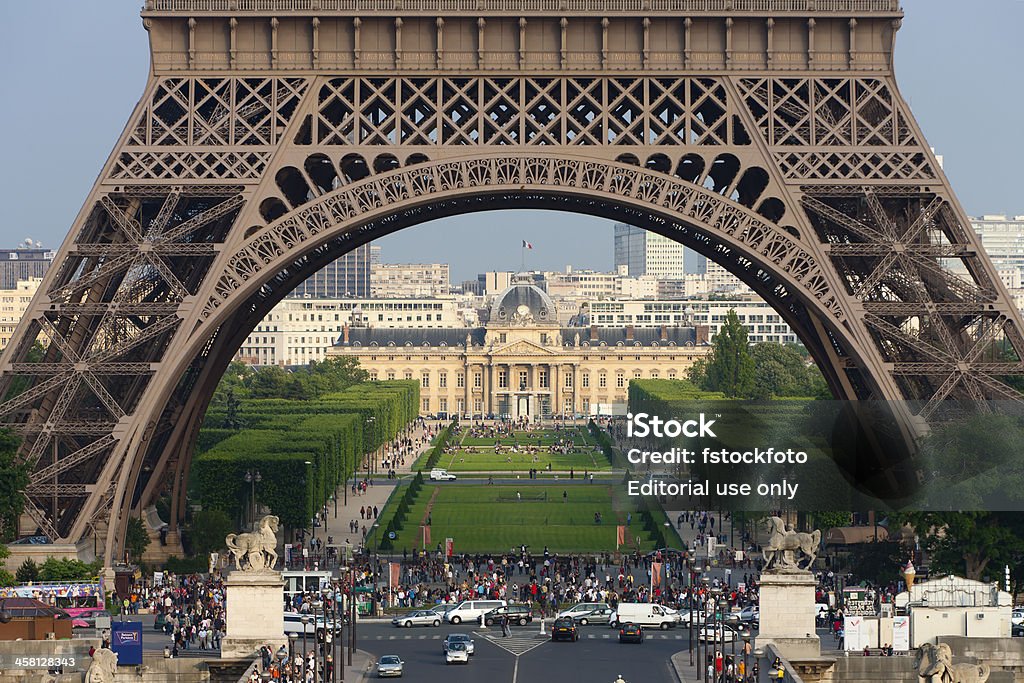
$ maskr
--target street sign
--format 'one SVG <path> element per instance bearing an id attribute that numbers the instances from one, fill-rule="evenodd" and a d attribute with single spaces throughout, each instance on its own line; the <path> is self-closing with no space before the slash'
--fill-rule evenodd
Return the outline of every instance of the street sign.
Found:
<path id="1" fill-rule="evenodd" d="M 396 532 L 392 531 L 388 533 L 388 535 L 389 539 L 394 540 L 397 536 Z"/>

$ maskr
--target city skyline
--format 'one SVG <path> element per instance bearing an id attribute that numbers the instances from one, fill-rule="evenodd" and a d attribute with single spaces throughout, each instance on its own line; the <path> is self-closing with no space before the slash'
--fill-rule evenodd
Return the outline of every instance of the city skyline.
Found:
<path id="1" fill-rule="evenodd" d="M 7 162 L 0 177 L 8 207 L 4 232 L 7 248 L 29 237 L 56 251 L 142 92 L 149 61 L 147 38 L 138 15 L 138 3 L 90 1 L 65 6 L 55 15 L 46 6 L 13 2 L 0 8 L 0 51 L 6 58 L 9 89 L 32 97 L 32 106 L 6 107 L 0 114 L 0 123 L 18 134 L 8 137 Z M 1005 66 L 1015 64 L 1013 27 L 1024 17 L 1024 2 L 993 0 L 984 12 L 962 12 L 962 4 L 951 0 L 903 0 L 906 17 L 898 34 L 895 62 L 898 82 L 930 144 L 945 158 L 946 172 L 968 214 L 1024 214 L 1024 206 L 1014 189 L 1014 160 L 1024 152 L 1024 135 L 1014 120 L 1021 88 L 1006 87 L 1006 78 L 1021 80 Z M 486 214 L 473 214 L 431 223 L 381 239 L 385 262 L 450 262 L 453 283 L 487 270 L 519 270 L 521 240 L 535 245 L 527 255 L 527 269 L 562 270 L 567 264 L 600 270 L 612 269 L 612 221 L 571 214 L 538 216 L 520 211 L 503 213 L 495 219 Z M 956 84 L 957 102 L 993 103 L 992 93 L 1000 93 L 999 105 L 986 109 L 983 123 L 966 134 L 962 107 L 950 107 L 950 82 Z M 64 50 L 39 51 L 35 46 L 39 30 L 23 31 L 24 26 L 43 27 Z M 104 39 L 100 44 L 82 26 L 102 26 Z"/>

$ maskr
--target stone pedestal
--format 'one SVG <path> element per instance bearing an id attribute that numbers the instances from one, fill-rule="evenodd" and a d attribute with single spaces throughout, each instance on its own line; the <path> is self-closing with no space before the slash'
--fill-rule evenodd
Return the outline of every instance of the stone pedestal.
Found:
<path id="1" fill-rule="evenodd" d="M 810 573 L 805 571 L 762 573 L 760 587 L 760 626 L 755 646 L 762 648 L 772 643 L 786 659 L 801 659 L 820 657 L 820 644 L 815 628 L 816 607 L 815 602 L 816 581 Z"/>
<path id="2" fill-rule="evenodd" d="M 221 658 L 240 658 L 253 656 L 263 645 L 270 645 L 275 651 L 283 645 L 287 646 L 283 620 L 283 589 L 284 583 L 281 573 L 269 570 L 264 572 L 250 572 L 234 571 L 229 574 L 225 582 L 226 598 L 226 636 L 222 639 Z"/>

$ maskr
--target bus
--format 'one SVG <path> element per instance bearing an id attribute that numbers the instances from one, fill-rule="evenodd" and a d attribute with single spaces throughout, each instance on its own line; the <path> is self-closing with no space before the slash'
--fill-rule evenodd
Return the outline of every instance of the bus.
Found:
<path id="1" fill-rule="evenodd" d="M 0 588 L 0 598 L 18 597 L 35 599 L 48 605 L 62 610 L 71 617 L 73 627 L 91 627 L 97 614 L 106 612 L 104 585 L 101 577 L 79 582 L 44 582 L 28 583 L 6 588 Z"/>
<path id="2" fill-rule="evenodd" d="M 284 581 L 284 596 L 287 612 L 294 611 L 294 599 L 297 594 L 318 593 L 325 587 L 330 587 L 332 571 L 314 571 L 286 570 L 281 573 Z"/>

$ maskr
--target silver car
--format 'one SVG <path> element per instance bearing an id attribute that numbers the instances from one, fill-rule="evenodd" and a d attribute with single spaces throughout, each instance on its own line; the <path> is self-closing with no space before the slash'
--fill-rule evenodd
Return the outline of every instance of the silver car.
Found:
<path id="1" fill-rule="evenodd" d="M 410 628 L 413 626 L 439 626 L 443 616 L 433 611 L 425 610 L 418 610 L 402 615 L 398 615 L 392 619 L 392 624 L 397 627 L 403 627 Z"/>
<path id="2" fill-rule="evenodd" d="M 473 641 L 468 634 L 452 633 L 447 636 L 442 643 L 444 652 L 448 652 L 452 643 L 462 643 L 465 647 L 468 655 L 472 656 L 475 650 Z"/>
<path id="3" fill-rule="evenodd" d="M 382 655 L 378 661 L 377 670 L 377 676 L 382 678 L 385 677 L 402 677 L 404 670 L 404 662 L 396 655 Z"/>

